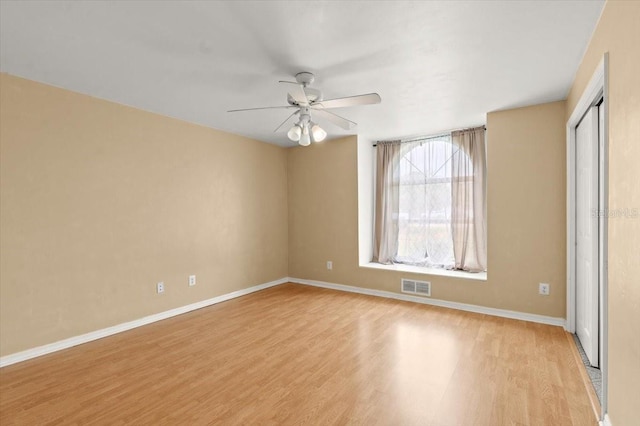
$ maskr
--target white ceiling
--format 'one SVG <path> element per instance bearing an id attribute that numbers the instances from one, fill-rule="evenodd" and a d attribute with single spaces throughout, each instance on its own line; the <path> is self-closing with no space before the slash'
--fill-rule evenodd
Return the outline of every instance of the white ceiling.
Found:
<path id="1" fill-rule="evenodd" d="M 350 133 L 372 140 L 416 136 L 485 123 L 485 112 L 564 99 L 601 11 L 603 1 L 512 1 L 406 2 L 400 1 L 352 2 L 284 1 L 280 2 L 74 1 L 0 1 L 0 71 L 284 146 L 293 146 L 284 132 L 272 132 L 290 113 L 285 110 L 227 113 L 228 109 L 286 104 L 286 89 L 277 80 L 291 80 L 298 71 L 314 71 L 317 81 L 311 86 L 322 90 L 326 99 L 377 91 L 382 96 L 382 104 L 331 110 L 359 123 L 355 131 L 347 132 L 318 119 L 331 138 Z"/>

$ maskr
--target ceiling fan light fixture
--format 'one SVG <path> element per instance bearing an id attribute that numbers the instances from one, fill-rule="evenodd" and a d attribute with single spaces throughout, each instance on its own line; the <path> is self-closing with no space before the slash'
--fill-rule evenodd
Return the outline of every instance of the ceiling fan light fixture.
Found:
<path id="1" fill-rule="evenodd" d="M 301 137 L 302 131 L 301 127 L 297 124 L 296 124 L 288 131 L 287 135 L 289 139 L 295 142 L 299 141 Z"/>
<path id="2" fill-rule="evenodd" d="M 284 129 L 297 114 L 299 120 L 287 132 L 288 139 L 303 146 L 308 146 L 312 142 L 323 142 L 327 136 L 327 132 L 317 124 L 311 121 L 311 115 L 317 116 L 330 123 L 346 130 L 352 130 L 356 123 L 327 110 L 329 109 L 378 104 L 382 101 L 379 94 L 373 93 L 342 97 L 325 100 L 321 91 L 308 86 L 314 82 L 315 76 L 309 72 L 301 72 L 296 74 L 295 81 L 280 80 L 279 83 L 288 85 L 287 105 L 237 109 L 229 110 L 228 112 L 283 109 L 294 110 L 273 132 L 278 133 Z"/>
<path id="3" fill-rule="evenodd" d="M 314 142 L 321 142 L 326 138 L 327 134 L 325 130 L 321 128 L 318 124 L 314 124 L 311 128 L 311 132 Z"/>

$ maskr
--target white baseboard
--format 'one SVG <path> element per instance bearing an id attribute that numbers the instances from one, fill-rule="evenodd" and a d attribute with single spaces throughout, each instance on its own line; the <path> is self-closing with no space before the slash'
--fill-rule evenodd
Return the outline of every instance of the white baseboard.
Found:
<path id="1" fill-rule="evenodd" d="M 5 356 L 0 357 L 0 368 L 47 354 L 85 343 L 122 332 L 145 325 L 172 317 L 195 310 L 242 296 L 271 287 L 288 282 L 288 278 L 285 277 L 277 280 L 243 289 L 205 300 L 148 316 L 135 320 L 66 339 Z"/>
<path id="2" fill-rule="evenodd" d="M 429 298 L 345 285 L 297 278 L 286 277 L 280 279 L 219 296 L 117 325 L 30 349 L 16 353 L 0 357 L 0 368 L 102 338 L 165 319 L 215 304 L 288 282 L 374 296 L 407 301 L 496 316 L 545 324 L 565 327 L 565 319 L 493 308 Z M 605 415 L 604 426 L 612 426 L 606 415 Z"/>
<path id="3" fill-rule="evenodd" d="M 599 425 L 602 426 L 613 426 L 611 421 L 610 418 L 606 412 L 603 419 L 603 420 L 599 422 Z"/>
<path id="4" fill-rule="evenodd" d="M 289 277 L 289 281 L 295 283 L 331 289 L 374 296 L 414 302 L 483 314 L 550 325 L 564 327 L 565 325 L 565 319 L 540 315 L 500 309 L 481 306 L 422 297 L 384 291 L 339 284 L 303 279 Z"/>

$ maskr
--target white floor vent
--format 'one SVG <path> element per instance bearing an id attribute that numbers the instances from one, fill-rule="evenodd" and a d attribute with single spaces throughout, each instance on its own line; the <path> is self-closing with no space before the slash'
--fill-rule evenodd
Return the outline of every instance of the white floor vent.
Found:
<path id="1" fill-rule="evenodd" d="M 408 293 L 425 296 L 429 296 L 429 298 L 431 294 L 430 289 L 430 282 L 417 281 L 413 280 L 405 279 L 401 279 L 401 291 L 404 293 Z"/>

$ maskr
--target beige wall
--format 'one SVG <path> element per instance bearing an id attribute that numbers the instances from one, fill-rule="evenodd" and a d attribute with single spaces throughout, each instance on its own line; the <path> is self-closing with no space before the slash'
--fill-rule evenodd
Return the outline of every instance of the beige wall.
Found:
<path id="1" fill-rule="evenodd" d="M 640 2 L 624 1 L 609 1 L 606 5 L 569 94 L 566 113 L 569 117 L 605 52 L 609 52 L 609 206 L 611 210 L 640 208 Z M 616 426 L 637 424 L 640 413 L 640 217 L 609 219 L 609 254 L 608 259 L 609 311 L 609 376 L 608 409 L 612 424 Z"/>
<path id="2" fill-rule="evenodd" d="M 488 281 L 480 281 L 367 269 L 358 267 L 357 143 L 355 136 L 302 148 L 289 149 L 289 276 L 389 291 L 398 292 L 401 277 L 419 277 L 431 281 L 433 298 L 563 318 L 566 309 L 565 270 L 565 102 L 557 102 L 525 108 L 490 113 L 487 120 L 488 136 Z M 551 283 L 551 296 L 538 295 L 538 282 Z M 333 260 L 333 271 L 327 270 L 324 263 Z"/>
<path id="3" fill-rule="evenodd" d="M 286 150 L 281 148 L 3 74 L 0 78 L 1 235 L 0 294 L 0 354 L 6 355 L 287 276 L 287 221 Z M 160 296 L 154 292 L 157 281 L 165 282 L 166 292 Z M 197 286 L 189 288 L 187 283 L 188 274 L 197 274 Z"/>

